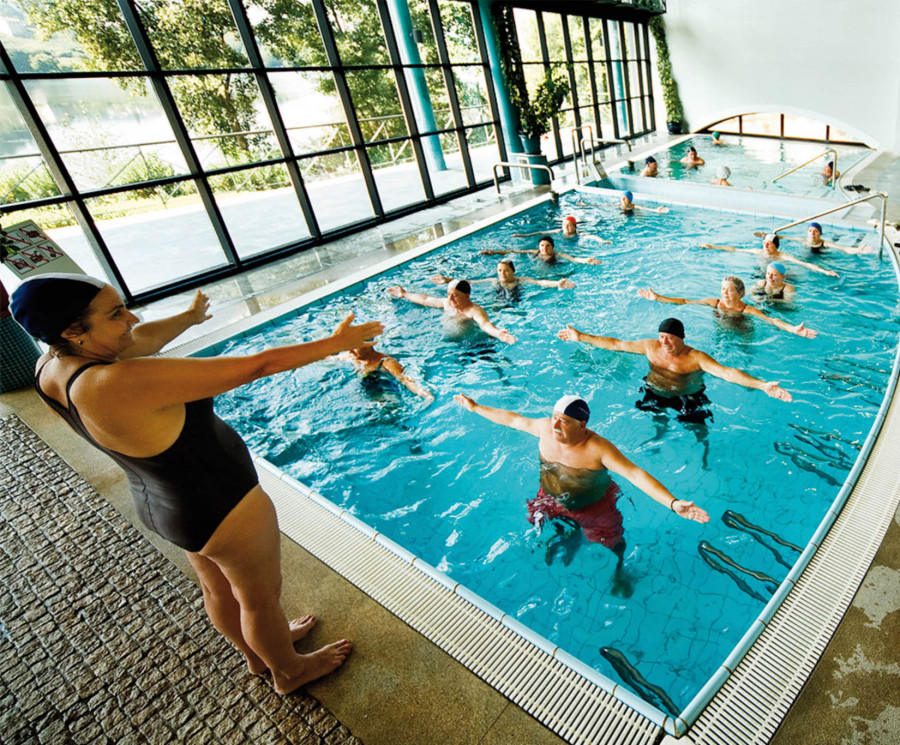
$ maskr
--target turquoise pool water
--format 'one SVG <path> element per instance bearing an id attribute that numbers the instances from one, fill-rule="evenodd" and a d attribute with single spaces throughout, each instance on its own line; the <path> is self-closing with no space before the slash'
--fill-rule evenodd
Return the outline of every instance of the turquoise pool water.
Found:
<path id="1" fill-rule="evenodd" d="M 546 203 L 315 304 L 257 334 L 234 341 L 226 352 L 247 353 L 267 346 L 322 337 L 351 309 L 362 319 L 380 318 L 388 328 L 377 347 L 394 355 L 438 394 L 431 407 L 390 381 L 362 381 L 349 365 L 333 359 L 244 387 L 217 399 L 217 407 L 257 452 L 613 680 L 620 681 L 661 710 L 675 713 L 687 704 L 734 647 L 789 570 L 831 504 L 870 429 L 889 376 L 898 336 L 897 286 L 888 259 L 834 253 L 814 260 L 841 273 L 837 280 L 799 267 L 788 272 L 799 293 L 796 302 L 763 309 L 791 323 L 804 321 L 820 335 L 810 341 L 758 322 L 717 318 L 708 307 L 663 305 L 640 299 L 636 290 L 648 286 L 662 294 L 695 298 L 717 296 L 722 276 L 736 274 L 749 285 L 761 272 L 754 256 L 699 249 L 700 242 L 757 247 L 753 232 L 778 224 L 757 216 L 679 208 L 663 215 L 642 212 L 626 217 L 608 202 L 585 206 L 580 195 L 568 195 L 555 207 Z M 538 488 L 537 440 L 466 412 L 451 400 L 455 392 L 530 416 L 546 416 L 561 393 L 578 393 L 590 401 L 593 427 L 680 497 L 697 501 L 713 518 L 706 526 L 680 519 L 619 478 L 627 547 L 624 566 L 631 595 L 612 584 L 616 557 L 605 547 L 580 541 L 571 552 L 549 549 L 526 520 L 525 502 Z M 795 396 L 789 404 L 714 378 L 705 381 L 714 417 L 704 432 L 634 408 L 647 364 L 643 358 L 560 341 L 555 334 L 566 322 L 588 332 L 632 339 L 651 336 L 665 316 L 678 316 L 687 326 L 687 342 L 757 377 L 778 381 Z M 515 257 L 519 275 L 544 278 L 570 277 L 575 290 L 525 288 L 516 299 L 476 284 L 472 298 L 519 340 L 511 347 L 477 333 L 458 340 L 447 334 L 440 312 L 389 298 L 385 288 L 398 283 L 413 291 L 443 294 L 428 278 L 436 273 L 472 278 L 492 276 L 497 258 L 477 254 L 483 248 L 533 247 L 538 239 L 512 236 L 557 225 L 565 213 L 578 216 L 581 231 L 614 241 L 604 246 L 588 235 L 557 243 L 562 251 L 602 258 L 601 267 L 564 263 L 549 268 L 526 256 Z M 876 237 L 829 227 L 828 238 L 850 245 Z M 785 243 L 784 248 L 810 260 L 804 248 Z"/>
<path id="2" fill-rule="evenodd" d="M 688 139 L 653 155 L 658 162 L 658 178 L 697 183 L 710 184 L 720 165 L 727 165 L 731 171 L 729 182 L 736 188 L 759 190 L 776 193 L 842 199 L 840 184 L 834 189 L 827 185 L 820 172 L 833 153 L 773 183 L 773 179 L 831 148 L 838 152 L 838 172 L 845 173 L 872 151 L 865 147 L 729 135 L 722 135 L 725 146 L 714 146 L 710 135 L 694 135 Z M 706 164 L 699 167 L 689 167 L 680 163 L 692 145 Z M 635 161 L 635 175 L 639 175 L 644 166 L 643 158 Z M 613 172 L 630 175 L 627 167 Z M 854 199 L 860 195 L 855 192 L 844 192 Z"/>

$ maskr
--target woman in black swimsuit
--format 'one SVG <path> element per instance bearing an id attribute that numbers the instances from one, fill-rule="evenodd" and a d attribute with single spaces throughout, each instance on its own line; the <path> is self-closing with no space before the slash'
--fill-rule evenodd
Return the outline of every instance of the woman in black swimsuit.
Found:
<path id="1" fill-rule="evenodd" d="M 244 654 L 251 674 L 271 670 L 276 691 L 284 695 L 338 667 L 352 650 L 349 640 L 341 640 L 306 655 L 296 653 L 292 643 L 307 634 L 316 620 L 309 615 L 289 623 L 281 608 L 280 534 L 273 504 L 260 487 L 248 451 L 239 436 L 212 412 L 212 397 L 259 378 L 290 370 L 330 355 L 373 343 L 368 341 L 383 330 L 378 322 L 353 326 L 351 313 L 330 337 L 310 343 L 271 349 L 246 357 L 166 358 L 150 357 L 191 326 L 209 319 L 207 297 L 198 292 L 189 310 L 169 318 L 140 325 L 113 287 L 87 276 L 55 274 L 38 276 L 23 283 L 12 295 L 12 315 L 30 333 L 51 346 L 38 362 L 35 385 L 42 399 L 87 440 L 111 456 L 127 473 L 140 518 L 149 528 L 184 549 L 201 582 L 205 606 L 212 623 Z"/>

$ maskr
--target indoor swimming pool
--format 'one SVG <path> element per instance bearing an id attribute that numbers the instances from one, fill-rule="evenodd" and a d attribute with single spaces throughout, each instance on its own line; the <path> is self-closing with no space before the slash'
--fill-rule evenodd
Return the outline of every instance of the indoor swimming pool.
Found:
<path id="1" fill-rule="evenodd" d="M 837 170 L 844 175 L 873 152 L 866 147 L 828 143 L 796 141 L 765 137 L 744 136 L 728 134 L 721 135 L 722 145 L 714 145 L 711 135 L 695 134 L 651 155 L 658 161 L 658 178 L 696 184 L 711 184 L 721 166 L 727 166 L 730 170 L 729 183 L 736 188 L 828 199 L 832 198 L 843 199 L 841 182 L 833 189 L 821 174 L 823 166 L 835 156 L 828 149 L 837 151 Z M 626 164 L 610 174 L 624 177 L 639 176 L 644 166 L 644 158 L 633 161 L 634 171 Z M 693 168 L 682 163 L 692 145 L 705 164 Z M 822 156 L 800 169 L 773 182 L 773 180 L 817 156 Z M 847 198 L 854 198 L 864 193 L 846 191 Z M 637 191 L 641 188 L 635 184 L 633 188 Z"/>
<path id="2" fill-rule="evenodd" d="M 793 325 L 803 321 L 819 335 L 803 339 L 754 319 L 720 317 L 710 307 L 664 305 L 638 297 L 639 288 L 687 298 L 718 297 L 722 277 L 734 274 L 750 288 L 765 270 L 755 255 L 700 249 L 702 243 L 758 248 L 755 232 L 769 232 L 781 219 L 674 206 L 670 212 L 623 214 L 614 202 L 570 193 L 558 205 L 544 203 L 285 316 L 264 329 L 233 340 L 217 351 L 236 354 L 323 336 L 349 312 L 386 324 L 376 348 L 395 357 L 437 396 L 431 405 L 387 379 L 363 379 L 345 361 L 329 360 L 244 387 L 217 399 L 217 409 L 261 456 L 595 669 L 672 717 L 687 705 L 744 635 L 813 536 L 855 462 L 882 402 L 896 352 L 898 325 L 897 285 L 890 259 L 832 252 L 816 258 L 800 243 L 783 242 L 783 250 L 839 273 L 837 279 L 788 264 L 787 280 L 798 287 L 793 303 L 758 302 L 763 311 Z M 575 538 L 547 540 L 527 522 L 526 501 L 538 488 L 537 440 L 525 434 L 494 425 L 454 404 L 453 393 L 529 416 L 547 416 L 559 395 L 574 392 L 586 398 L 593 412 L 589 425 L 682 498 L 696 500 L 713 518 L 707 526 L 681 520 L 623 480 L 618 504 L 625 526 L 624 576 L 616 574 L 616 557 L 607 548 Z M 795 399 L 789 404 L 707 375 L 712 420 L 700 426 L 635 408 L 648 363 L 642 357 L 559 340 L 556 333 L 567 324 L 589 333 L 628 339 L 654 337 L 660 320 L 670 315 L 685 322 L 687 343 L 759 378 L 778 381 Z M 462 333 L 443 324 L 440 311 L 391 298 L 386 291 L 392 284 L 439 297 L 446 290 L 429 279 L 437 274 L 470 279 L 493 277 L 498 258 L 479 251 L 536 248 L 538 237 L 514 237 L 555 228 L 567 213 L 579 218 L 579 239 L 557 238 L 557 249 L 579 258 L 598 257 L 599 267 L 564 261 L 548 267 L 529 255 L 512 255 L 519 276 L 573 281 L 574 289 L 546 289 L 527 285 L 511 295 L 485 283 L 474 284 L 472 299 L 483 306 L 493 322 L 518 337 L 511 346 L 476 332 Z M 877 238 L 845 226 L 825 225 L 826 238 L 851 247 Z"/>

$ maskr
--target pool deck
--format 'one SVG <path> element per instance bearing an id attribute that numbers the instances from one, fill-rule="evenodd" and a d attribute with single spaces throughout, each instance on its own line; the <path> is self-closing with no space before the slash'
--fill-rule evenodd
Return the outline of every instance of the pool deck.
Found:
<path id="1" fill-rule="evenodd" d="M 85 445 L 28 390 L 0 395 L 0 430 L 4 435 L 0 497 L 0 646 L 0 733 L 4 742 L 86 741 L 311 742 L 399 745 L 437 743 L 561 743 L 561 739 L 289 539 L 283 539 L 284 605 L 290 616 L 312 611 L 321 619 L 311 644 L 345 636 L 355 640 L 355 652 L 340 671 L 307 687 L 308 694 L 278 699 L 264 682 L 241 671 L 239 655 L 218 639 L 198 604 L 199 593 L 183 554 L 147 531 L 137 522 L 124 476 L 106 457 Z M 772 741 L 778 745 L 850 742 L 893 743 L 900 739 L 900 713 L 895 700 L 900 677 L 900 513 L 895 517 L 856 597 L 807 684 Z M 246 318 L 369 265 L 446 234 L 533 196 L 504 185 L 504 199 L 485 191 L 209 287 L 216 317 L 202 329 L 204 333 Z M 900 220 L 900 158 L 883 154 L 853 181 L 894 193 L 888 222 Z M 187 295 L 158 302 L 143 311 L 148 320 L 185 307 Z M 46 445 L 73 467 L 73 474 L 54 460 Z M 57 498 L 73 508 L 66 514 L 54 512 Z M 69 504 L 69 489 L 81 500 L 78 509 Z M 40 436 L 31 438 L 18 419 Z"/>

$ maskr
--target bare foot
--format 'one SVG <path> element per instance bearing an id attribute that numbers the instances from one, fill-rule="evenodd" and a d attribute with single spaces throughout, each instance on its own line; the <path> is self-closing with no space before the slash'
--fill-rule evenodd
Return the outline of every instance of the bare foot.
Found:
<path id="1" fill-rule="evenodd" d="M 295 643 L 303 638 L 310 632 L 317 622 L 316 616 L 308 615 L 296 618 L 290 621 L 289 626 L 291 633 L 291 642 Z"/>
<path id="2" fill-rule="evenodd" d="M 252 653 L 248 654 L 244 654 L 250 674 L 255 675 L 261 675 L 267 671 L 267 666 L 259 657 Z"/>
<path id="3" fill-rule="evenodd" d="M 273 684 L 277 693 L 284 695 L 291 693 L 306 684 L 330 673 L 343 663 L 352 650 L 352 644 L 347 638 L 323 647 L 310 655 L 298 655 L 301 659 L 301 670 L 293 677 L 273 676 Z"/>

